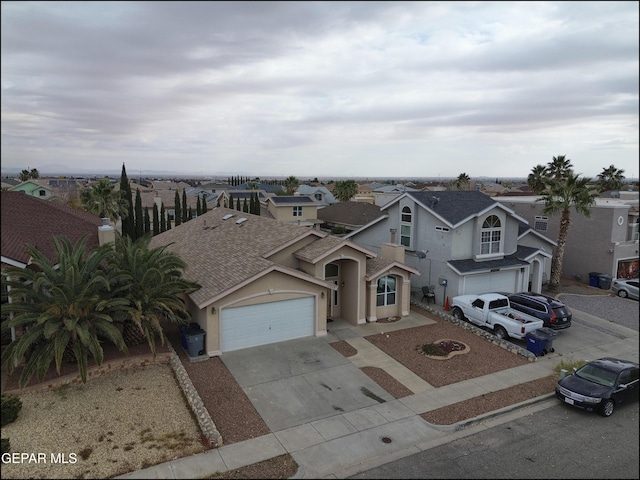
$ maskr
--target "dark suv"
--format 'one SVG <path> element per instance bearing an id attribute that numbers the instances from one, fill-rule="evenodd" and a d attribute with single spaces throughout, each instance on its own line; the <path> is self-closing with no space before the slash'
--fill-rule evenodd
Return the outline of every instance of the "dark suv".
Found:
<path id="1" fill-rule="evenodd" d="M 568 307 L 559 300 L 549 296 L 533 292 L 522 292 L 508 295 L 509 300 L 512 308 L 540 319 L 544 321 L 544 326 L 556 330 L 564 329 L 571 326 L 572 313 Z"/>

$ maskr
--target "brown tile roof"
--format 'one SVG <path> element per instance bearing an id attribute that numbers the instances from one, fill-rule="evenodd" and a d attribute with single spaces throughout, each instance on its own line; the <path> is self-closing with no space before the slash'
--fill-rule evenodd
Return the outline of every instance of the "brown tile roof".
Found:
<path id="1" fill-rule="evenodd" d="M 177 254 L 187 265 L 185 277 L 200 284 L 202 288 L 190 295 L 192 299 L 200 308 L 206 305 L 215 297 L 272 268 L 277 265 L 264 257 L 283 246 L 310 235 L 320 234 L 310 228 L 279 222 L 267 218 L 220 207 L 153 237 L 151 247 L 170 244 L 167 250 Z M 236 220 L 243 217 L 247 218 L 245 222 L 237 225 Z M 234 214 L 227 221 L 222 218 L 228 214 Z"/>
<path id="2" fill-rule="evenodd" d="M 90 234 L 87 244 L 89 248 L 99 244 L 98 237 L 98 228 L 102 223 L 101 219 L 95 215 L 77 210 L 62 204 L 45 200 L 18 192 L 1 191 L 1 251 L 2 257 L 24 264 L 28 263 L 29 257 L 25 247 L 27 243 L 34 245 L 41 251 L 53 262 L 57 260 L 53 240 L 53 236 L 65 236 L 74 243 L 85 234 Z"/>
<path id="3" fill-rule="evenodd" d="M 339 248 L 345 243 L 345 240 L 338 237 L 330 236 L 326 236 L 326 237 L 318 240 L 306 246 L 295 252 L 296 258 L 312 263 L 314 263 L 318 258 Z"/>
<path id="4" fill-rule="evenodd" d="M 341 202 L 336 204 L 330 205 L 318 210 L 317 218 L 329 223 L 334 223 L 348 226 L 357 227 L 364 225 L 383 215 L 380 210 L 379 206 L 367 203 L 359 202 Z"/>

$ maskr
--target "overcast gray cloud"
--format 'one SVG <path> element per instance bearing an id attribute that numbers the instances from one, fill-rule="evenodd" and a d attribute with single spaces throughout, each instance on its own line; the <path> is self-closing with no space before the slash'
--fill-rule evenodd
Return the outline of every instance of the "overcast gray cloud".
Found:
<path id="1" fill-rule="evenodd" d="M 593 177 L 611 164 L 623 169 L 627 178 L 638 178 L 639 2 L 21 2 L 2 1 L 2 168 L 46 168 L 50 165 L 66 165 L 72 172 L 87 169 L 119 170 L 124 161 L 129 172 L 171 171 L 205 176 L 232 172 L 258 176 L 283 175 L 330 177 L 452 177 L 464 172 L 473 177 L 525 177 L 536 164 L 545 164 L 557 155 L 568 155 L 578 172 Z"/>

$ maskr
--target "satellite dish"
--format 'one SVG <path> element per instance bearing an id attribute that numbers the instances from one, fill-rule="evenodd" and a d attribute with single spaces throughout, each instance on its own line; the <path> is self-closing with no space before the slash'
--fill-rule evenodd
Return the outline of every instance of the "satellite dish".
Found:
<path id="1" fill-rule="evenodd" d="M 422 259 L 426 258 L 426 254 L 428 253 L 428 250 L 424 250 L 420 251 L 417 251 L 415 252 L 417 257 L 420 259 Z"/>

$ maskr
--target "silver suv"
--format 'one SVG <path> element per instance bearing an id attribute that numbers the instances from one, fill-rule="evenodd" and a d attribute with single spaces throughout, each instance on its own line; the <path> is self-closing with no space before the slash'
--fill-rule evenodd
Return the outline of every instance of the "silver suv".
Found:
<path id="1" fill-rule="evenodd" d="M 508 295 L 511 307 L 512 308 L 540 319 L 544 321 L 544 326 L 556 330 L 568 328 L 571 326 L 572 314 L 571 310 L 563 303 L 557 299 L 543 294 L 532 292 L 521 292 Z"/>

